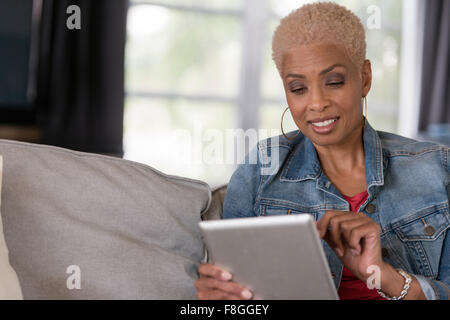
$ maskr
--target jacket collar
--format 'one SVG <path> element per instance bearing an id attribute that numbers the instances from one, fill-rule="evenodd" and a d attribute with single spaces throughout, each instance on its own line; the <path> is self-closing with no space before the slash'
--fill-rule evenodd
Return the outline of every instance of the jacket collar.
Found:
<path id="1" fill-rule="evenodd" d="M 306 136 L 300 135 L 294 142 L 293 149 L 288 158 L 280 176 L 280 180 L 286 182 L 298 182 L 310 179 L 316 179 L 320 176 L 322 172 L 315 147 L 312 143 Z M 363 135 L 365 158 L 365 168 L 367 188 L 384 184 L 384 161 L 381 140 L 376 132 L 367 121 Z"/>

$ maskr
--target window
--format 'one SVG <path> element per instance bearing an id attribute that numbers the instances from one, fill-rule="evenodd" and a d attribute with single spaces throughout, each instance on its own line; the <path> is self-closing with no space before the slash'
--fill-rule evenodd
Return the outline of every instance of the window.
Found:
<path id="1" fill-rule="evenodd" d="M 237 162 L 227 161 L 227 153 L 234 152 L 225 141 L 230 129 L 265 129 L 270 135 L 279 134 L 281 114 L 287 106 L 281 81 L 271 58 L 271 37 L 279 19 L 308 1 L 268 0 L 192 0 L 141 1 L 131 0 L 128 16 L 128 34 L 126 52 L 126 84 L 125 129 L 124 136 L 125 158 L 146 163 L 163 172 L 203 180 L 213 186 L 228 182 Z M 374 84 L 368 98 L 368 119 L 376 129 L 393 132 L 397 132 L 402 21 L 402 1 L 382 0 L 344 0 L 335 2 L 346 6 L 358 15 L 364 24 L 372 14 L 366 10 L 373 5 L 380 11 L 381 29 L 366 29 L 368 49 L 367 56 L 372 62 Z M 296 130 L 295 124 L 287 113 L 284 125 L 285 131 Z"/>

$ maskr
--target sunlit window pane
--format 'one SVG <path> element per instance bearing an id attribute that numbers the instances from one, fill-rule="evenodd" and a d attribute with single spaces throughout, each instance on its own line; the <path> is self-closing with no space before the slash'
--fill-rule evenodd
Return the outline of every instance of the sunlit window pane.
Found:
<path id="1" fill-rule="evenodd" d="M 151 91 L 174 92 L 188 94 L 213 94 L 233 97 L 237 95 L 240 63 L 240 20 L 232 16 L 211 15 L 173 10 L 157 6 L 131 6 L 128 15 L 128 34 L 126 50 L 126 87 L 128 92 L 141 91 Z"/>
<path id="2" fill-rule="evenodd" d="M 279 17 L 283 17 L 287 15 L 292 11 L 300 7 L 305 4 L 315 2 L 312 0 L 299 0 L 295 1 L 289 0 L 271 0 L 271 4 L 273 12 Z"/>
<path id="3" fill-rule="evenodd" d="M 287 106 L 281 106 L 273 104 L 263 104 L 261 108 L 261 113 L 260 128 L 277 134 L 282 134 L 281 127 L 281 118 L 283 113 Z M 283 130 L 286 134 L 292 131 L 298 130 L 298 128 L 293 120 L 293 119 L 289 110 L 287 110 L 284 116 L 283 121 Z M 276 132 L 272 131 L 274 130 L 279 130 Z"/>
<path id="4" fill-rule="evenodd" d="M 143 3 L 148 2 L 161 4 L 166 5 L 172 5 L 191 6 L 220 9 L 240 9 L 242 5 L 242 1 L 246 0 L 147 0 L 131 0 L 131 2 L 139 3 Z"/>
<path id="5" fill-rule="evenodd" d="M 284 95 L 284 91 L 283 84 L 277 69 L 274 62 L 272 58 L 272 45 L 271 40 L 273 33 L 278 25 L 280 21 L 271 20 L 268 27 L 269 36 L 267 37 L 269 40 L 265 45 L 261 84 L 262 90 L 262 96 L 265 98 L 282 98 L 285 102 Z"/>

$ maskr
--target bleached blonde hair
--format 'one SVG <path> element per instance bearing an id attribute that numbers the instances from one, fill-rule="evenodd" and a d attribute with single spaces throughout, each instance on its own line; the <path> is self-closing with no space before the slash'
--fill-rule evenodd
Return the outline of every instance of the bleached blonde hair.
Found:
<path id="1" fill-rule="evenodd" d="M 272 47 L 272 57 L 281 76 L 282 71 L 283 55 L 290 49 L 297 46 L 304 45 L 326 43 L 331 43 L 343 47 L 346 54 L 358 70 L 362 70 L 363 63 L 366 57 L 366 44 L 364 27 L 359 18 L 352 12 L 346 8 L 335 3 L 329 2 L 316 2 L 318 3 L 307 4 L 293 11 L 287 16 L 282 19 L 273 36 Z"/>

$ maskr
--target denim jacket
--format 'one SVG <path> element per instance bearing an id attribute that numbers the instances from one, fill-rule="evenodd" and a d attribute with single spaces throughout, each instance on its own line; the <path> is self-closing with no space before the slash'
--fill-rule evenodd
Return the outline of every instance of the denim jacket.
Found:
<path id="1" fill-rule="evenodd" d="M 365 158 L 365 168 L 368 198 L 361 206 L 359 210 L 381 226 L 382 259 L 395 268 L 401 268 L 416 277 L 427 299 L 450 299 L 450 247 L 449 176 L 450 160 L 448 147 L 430 142 L 421 142 L 385 132 L 376 131 L 367 123 L 363 134 Z M 261 140 L 246 156 L 244 163 L 240 164 L 230 179 L 223 205 L 223 219 L 232 218 L 308 213 L 312 215 L 316 221 L 320 220 L 327 210 L 349 211 L 349 204 L 322 171 L 315 148 L 310 140 L 300 133 L 296 138 L 290 141 L 281 136 Z M 326 242 L 322 240 L 323 246 L 336 287 L 339 287 L 343 265 Z"/>

